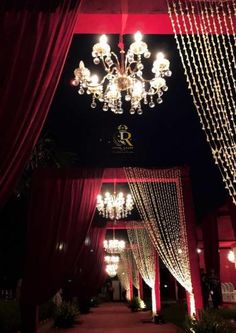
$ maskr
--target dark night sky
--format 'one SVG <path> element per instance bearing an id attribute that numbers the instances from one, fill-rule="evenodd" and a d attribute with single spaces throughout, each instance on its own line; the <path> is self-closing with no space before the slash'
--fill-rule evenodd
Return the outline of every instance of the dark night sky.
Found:
<path id="1" fill-rule="evenodd" d="M 103 112 L 100 103 L 96 109 L 91 109 L 91 96 L 78 94 L 75 88 L 70 85 L 74 69 L 79 65 L 79 60 L 83 60 L 86 66 L 101 77 L 105 73 L 101 65 L 93 65 L 91 53 L 92 47 L 98 40 L 99 35 L 76 35 L 73 40 L 60 82 L 45 127 L 53 136 L 62 151 L 74 152 L 78 157 L 77 165 L 126 166 L 131 165 L 165 167 L 189 165 L 190 169 L 195 205 L 198 215 L 213 207 L 222 203 L 226 194 L 222 184 L 221 176 L 212 159 L 210 149 L 205 140 L 204 134 L 200 127 L 200 123 L 185 82 L 185 78 L 173 35 L 145 35 L 144 40 L 148 43 L 149 49 L 152 53 L 152 57 L 144 62 L 147 68 L 146 77 L 150 78 L 152 62 L 157 51 L 163 51 L 171 63 L 172 77 L 167 78 L 168 91 L 164 95 L 164 102 L 153 109 L 144 109 L 143 115 L 129 115 L 127 106 L 123 115 L 115 115 L 111 111 Z M 132 135 L 134 150 L 132 154 L 112 154 L 112 137 L 121 123 L 127 125 Z M 109 35 L 109 42 L 117 54 L 118 35 Z M 125 45 L 129 45 L 132 41 L 131 36 L 125 36 Z"/>

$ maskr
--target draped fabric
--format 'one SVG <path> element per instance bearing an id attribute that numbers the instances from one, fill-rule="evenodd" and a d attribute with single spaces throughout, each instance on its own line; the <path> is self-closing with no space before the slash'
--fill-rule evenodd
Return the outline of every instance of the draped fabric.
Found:
<path id="1" fill-rule="evenodd" d="M 0 61 L 0 179 L 0 205 L 3 205 L 19 178 L 34 146 L 37 141 L 49 110 L 50 105 L 57 86 L 64 63 L 71 41 L 79 10 L 80 0 L 67 0 L 59 1 L 53 0 L 45 2 L 38 0 L 32 1 L 22 0 L 20 1 L 7 1 L 1 4 L 0 13 L 1 46 Z"/>
<path id="2" fill-rule="evenodd" d="M 106 276 L 105 272 L 104 253 L 103 243 L 105 238 L 106 228 L 95 227 L 93 226 L 89 231 L 82 249 L 81 254 L 78 261 L 77 267 L 77 271 L 75 275 L 72 280 L 72 292 L 73 296 L 78 296 L 80 300 L 85 300 L 90 298 L 96 295 L 103 284 L 105 280 Z"/>
<path id="3" fill-rule="evenodd" d="M 139 293 L 139 273 L 136 262 L 135 261 L 132 250 L 128 250 L 127 253 L 129 260 L 131 268 L 132 276 L 132 282 L 134 286 L 138 291 Z"/>
<path id="4" fill-rule="evenodd" d="M 103 171 L 101 169 L 63 170 L 46 169 L 37 171 L 34 178 L 30 205 L 26 261 L 22 290 L 22 303 L 27 304 L 39 304 L 45 302 L 56 293 L 58 289 L 62 287 L 65 280 L 71 279 L 73 275 L 76 263 L 84 245 L 85 239 L 92 221 L 96 206 L 96 197 L 99 192 L 101 187 Z"/>
<path id="5" fill-rule="evenodd" d="M 205 133 L 206 139 L 210 146 L 213 158 L 221 173 L 224 185 L 236 206 L 236 183 L 235 179 L 236 171 L 236 156 L 235 152 L 236 138 L 235 112 L 236 106 L 236 102 L 235 98 L 236 94 L 236 55 L 235 51 L 236 39 L 236 26 L 235 24 L 236 12 L 235 0 L 221 1 L 202 1 L 196 0 L 195 5 L 185 0 L 178 0 L 174 1 L 168 0 L 169 13 L 176 41 L 189 89 L 198 114 L 202 129 Z"/>
<path id="6" fill-rule="evenodd" d="M 188 292 L 192 293 L 192 288 L 188 248 L 186 229 L 186 224 L 180 178 L 180 171 L 176 169 L 159 170 L 139 168 L 125 168 L 125 170 L 132 195 L 140 215 L 143 220 L 144 224 L 152 243 L 163 262 L 172 274 L 177 280 Z M 139 182 L 132 181 L 134 178 L 143 179 L 143 181 Z"/>
<path id="7" fill-rule="evenodd" d="M 143 279 L 147 285 L 151 288 L 152 292 L 152 305 L 153 313 L 156 313 L 156 309 L 155 284 L 155 258 L 156 258 L 154 249 L 151 241 L 147 232 L 145 228 L 141 229 L 135 228 L 135 225 L 143 222 L 131 222 L 133 226 L 133 229 L 127 229 L 128 236 L 135 261 L 138 269 Z"/>
<path id="8" fill-rule="evenodd" d="M 129 249 L 125 249 L 125 251 L 121 254 L 121 258 L 125 260 L 129 269 L 129 277 L 132 282 L 133 286 L 137 289 L 139 289 L 139 282 L 138 271 L 136 263 L 131 249 L 127 248 Z"/>
<path id="9" fill-rule="evenodd" d="M 125 251 L 121 252 L 120 257 L 120 261 L 122 270 L 123 270 L 121 275 L 123 276 L 121 278 L 124 282 L 124 287 L 127 292 L 126 294 L 126 298 L 129 300 L 131 300 L 133 296 L 133 282 L 132 275 L 133 277 L 132 270 L 132 264 L 130 260 L 129 250 L 125 249 Z"/>
<path id="10" fill-rule="evenodd" d="M 119 267 L 118 265 L 117 275 L 121 284 L 122 288 L 126 291 L 126 299 L 129 300 L 131 299 L 130 294 L 130 282 L 128 270 L 127 263 L 123 256 L 123 260 L 120 260 Z"/>
<path id="11" fill-rule="evenodd" d="M 229 212 L 231 219 L 231 223 L 233 230 L 235 239 L 236 237 L 236 207 L 231 200 L 228 200 L 227 204 L 229 211 Z"/>

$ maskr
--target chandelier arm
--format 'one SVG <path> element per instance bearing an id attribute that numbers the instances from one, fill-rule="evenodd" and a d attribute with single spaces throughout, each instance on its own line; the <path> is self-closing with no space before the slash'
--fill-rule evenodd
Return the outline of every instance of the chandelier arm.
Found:
<path id="1" fill-rule="evenodd" d="M 115 58 L 118 66 L 117 70 L 119 68 L 121 68 L 120 62 L 118 56 L 112 51 L 111 52 L 111 56 L 112 54 Z M 115 64 L 114 64 L 115 66 L 117 65 Z"/>
<path id="2" fill-rule="evenodd" d="M 130 71 L 130 74 L 135 74 L 136 71 L 137 73 L 138 67 L 137 69 L 138 62 L 136 61 L 132 61 L 127 67 L 127 71 Z M 132 63 L 133 64 L 135 64 L 135 66 L 133 70 L 131 67 Z"/>
<path id="3" fill-rule="evenodd" d="M 103 57 L 101 57 L 102 62 L 104 67 L 106 71 L 109 71 L 110 68 L 106 63 L 104 59 L 104 55 Z"/>

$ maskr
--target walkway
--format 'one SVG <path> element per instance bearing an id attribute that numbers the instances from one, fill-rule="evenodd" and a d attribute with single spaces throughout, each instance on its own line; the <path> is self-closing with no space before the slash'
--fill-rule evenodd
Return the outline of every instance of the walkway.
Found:
<path id="1" fill-rule="evenodd" d="M 92 312 L 86 315 L 81 315 L 80 318 L 81 323 L 75 326 L 74 328 L 65 330 L 52 329 L 49 333 L 117 333 L 175 333 L 180 332 L 175 325 L 169 323 L 167 324 L 157 325 L 150 322 L 147 322 L 150 317 L 150 312 L 131 312 L 129 308 L 125 305 L 121 303 L 106 303 L 101 305 L 97 308 L 92 308 Z"/>

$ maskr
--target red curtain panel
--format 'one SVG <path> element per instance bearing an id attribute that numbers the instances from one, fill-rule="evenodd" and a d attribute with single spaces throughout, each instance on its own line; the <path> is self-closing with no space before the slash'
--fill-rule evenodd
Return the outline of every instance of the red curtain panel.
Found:
<path id="1" fill-rule="evenodd" d="M 39 171 L 35 176 L 32 193 L 29 216 L 28 239 L 28 243 L 25 268 L 25 275 L 23 279 L 22 291 L 22 295 L 21 299 L 23 304 L 40 304 L 47 300 L 55 294 L 58 289 L 62 287 L 64 282 L 72 277 L 74 271 L 75 265 L 84 246 L 85 239 L 92 222 L 96 207 L 96 199 L 101 187 L 103 170 L 94 168 L 96 169 L 84 169 L 74 171 L 48 170 Z"/>
<path id="2" fill-rule="evenodd" d="M 92 227 L 89 232 L 82 250 L 80 258 L 78 262 L 76 274 L 72 282 L 72 292 L 73 296 L 78 296 L 79 299 L 86 300 L 92 297 L 97 295 L 99 289 L 104 282 L 106 277 L 104 259 L 105 252 L 104 251 L 103 242 L 105 238 L 106 230 L 104 227 Z"/>
<path id="3" fill-rule="evenodd" d="M 0 10 L 0 27 L 1 33 L 0 42 L 1 46 L 0 59 L 0 176 L 0 205 L 3 205 L 21 174 L 32 149 L 37 141 L 49 110 L 50 105 L 56 89 L 71 41 L 80 6 L 80 0 L 48 1 L 43 2 L 39 0 L 29 1 L 25 0 L 15 1 L 1 1 Z"/>

